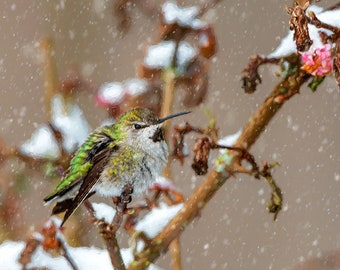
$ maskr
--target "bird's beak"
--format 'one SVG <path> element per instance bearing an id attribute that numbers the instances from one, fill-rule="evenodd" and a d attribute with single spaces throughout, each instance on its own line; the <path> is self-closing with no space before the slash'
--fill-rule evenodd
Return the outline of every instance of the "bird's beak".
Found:
<path id="1" fill-rule="evenodd" d="M 154 122 L 153 125 L 157 125 L 163 123 L 163 122 L 172 118 L 173 118 L 183 115 L 191 113 L 191 111 L 184 111 L 186 112 L 182 112 L 175 114 L 170 115 L 160 119 Z"/>

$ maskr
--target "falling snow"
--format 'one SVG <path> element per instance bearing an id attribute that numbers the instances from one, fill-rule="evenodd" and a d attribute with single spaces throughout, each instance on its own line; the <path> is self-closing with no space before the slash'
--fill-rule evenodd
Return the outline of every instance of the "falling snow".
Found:
<path id="1" fill-rule="evenodd" d="M 185 265 L 198 265 L 201 259 L 217 269 L 292 269 L 297 261 L 304 262 L 311 258 L 317 260 L 329 251 L 336 251 L 339 246 L 339 236 L 334 232 L 339 222 L 338 185 L 340 181 L 340 174 L 336 165 L 331 168 L 339 158 L 335 138 L 337 128 L 329 125 L 331 118 L 338 119 L 338 107 L 331 99 L 338 100 L 337 86 L 328 83 L 324 93 L 306 94 L 302 91 L 297 98 L 302 104 L 313 103 L 308 111 L 298 104 L 299 114 L 289 104 L 260 140 L 269 145 L 272 138 L 275 143 L 272 148 L 268 148 L 258 161 L 266 158 L 283 161 L 280 168 L 275 171 L 274 175 L 284 193 L 283 214 L 277 222 L 272 222 L 270 217 L 260 212 L 257 219 L 239 219 L 238 213 L 251 212 L 251 208 L 240 203 L 247 200 L 249 190 L 264 206 L 269 196 L 263 182 L 249 181 L 232 179 L 209 204 L 213 211 L 203 211 L 193 224 L 193 242 L 183 243 L 182 258 Z M 36 158 L 58 159 L 61 150 L 50 127 L 33 117 L 28 119 L 27 115 L 38 114 L 29 103 L 40 104 L 42 100 L 42 69 L 43 57 L 36 39 L 50 32 L 55 39 L 57 66 L 65 68 L 72 61 L 79 66 L 81 75 L 96 83 L 116 79 L 126 75 L 115 71 L 134 69 L 130 62 L 123 62 L 123 55 L 130 55 L 141 43 L 127 44 L 124 52 L 119 51 L 122 43 L 115 40 L 115 34 L 107 30 L 115 27 L 112 18 L 112 3 L 108 0 L 94 0 L 80 4 L 61 0 L 26 5 L 9 2 L 6 7 L 9 13 L 3 13 L 3 43 L 9 49 L 3 51 L 0 61 L 0 71 L 5 85 L 3 103 L 0 109 L 3 116 L 2 125 L 4 137 L 14 134 L 24 137 L 14 126 L 33 126 L 35 130 L 19 148 L 24 155 Z M 205 14 L 205 20 L 209 12 L 216 22 L 219 38 L 219 54 L 212 61 L 214 69 L 208 74 L 213 79 L 210 86 L 211 90 L 208 106 L 216 106 L 216 114 L 232 106 L 239 108 L 248 107 L 237 100 L 241 100 L 242 94 L 232 95 L 239 86 L 239 64 L 247 62 L 248 52 L 243 48 L 250 47 L 252 53 L 257 53 L 263 44 L 255 44 L 257 34 L 261 38 L 263 29 L 278 39 L 277 33 L 271 33 L 271 25 L 264 26 L 254 21 L 255 29 L 243 29 L 256 15 L 250 2 L 226 5 L 222 3 Z M 71 151 L 81 144 L 90 129 L 80 107 L 56 97 L 53 102 L 53 125 L 65 135 L 62 146 Z M 163 22 L 196 29 L 207 26 L 205 22 L 198 18 L 199 6 L 181 7 L 174 2 L 167 2 L 162 6 Z M 75 248 L 67 246 L 79 269 L 113 269 L 106 250 L 94 247 Z M 100 89 L 102 98 L 113 103 L 129 95 L 133 96 L 143 94 L 146 89 L 146 82 L 138 79 L 131 79 L 121 83 L 104 83 Z M 184 205 L 172 206 L 160 205 L 138 222 L 139 229 L 155 236 Z M 174 53 L 174 43 L 167 41 L 150 47 L 143 62 L 154 68 L 165 69 L 170 67 Z M 24 242 L 3 241 L 0 245 L 0 270 L 23 269 L 17 260 L 24 247 Z M 27 268 L 72 269 L 64 258 L 52 256 L 39 248 Z M 196 49 L 182 41 L 176 57 L 180 68 L 177 72 L 185 70 L 197 54 Z M 297 51 L 291 30 L 269 57 L 285 56 Z M 321 7 L 311 6 L 319 19 L 325 23 L 340 26 L 340 10 L 323 11 Z M 94 204 L 96 217 L 110 222 L 116 211 L 107 204 Z M 203 179 L 194 175 L 186 176 L 186 170 L 182 169 L 180 187 L 196 189 Z M 220 123 L 220 132 L 227 126 L 243 121 L 235 112 L 228 112 Z M 322 44 L 316 27 L 309 25 L 309 31 L 314 42 L 312 48 Z M 219 140 L 219 144 L 232 146 L 239 137 L 239 132 Z M 268 133 L 277 131 L 272 126 L 288 132 L 293 138 L 286 136 L 270 137 Z M 36 207 L 20 192 L 20 203 L 25 204 L 25 211 Z M 122 249 L 123 257 L 126 264 L 132 261 L 133 253 L 131 249 Z M 173 182 L 161 177 L 155 182 L 163 187 L 174 188 Z M 18 97 L 16 104 L 4 111 L 11 94 Z M 33 179 L 29 182 L 34 191 L 45 182 Z M 276 24 L 287 27 L 289 15 L 285 14 Z M 199 249 L 210 257 L 198 258 L 195 250 Z M 273 83 L 263 74 L 263 88 Z M 319 141 L 314 145 L 306 145 L 311 136 Z M 225 245 L 225 249 L 216 249 L 218 240 Z M 245 36 L 252 42 L 248 44 L 237 38 Z M 297 138 L 301 139 L 296 148 L 290 142 Z M 132 5 L 128 9 L 135 16 L 138 12 Z M 274 45 L 267 38 L 265 47 L 269 48 Z M 251 152 L 257 157 L 259 143 Z M 205 222 L 207 214 L 214 215 L 214 219 Z M 332 113 L 327 114 L 331 104 L 335 104 Z M 328 107 L 323 112 L 315 104 Z M 29 68 L 29 74 L 17 66 Z M 37 239 L 43 236 L 38 233 L 32 233 Z M 132 34 L 138 36 L 138 32 L 132 27 Z M 323 261 L 322 267 L 334 261 Z M 237 189 L 242 184 L 246 186 L 245 190 Z M 103 124 L 112 124 L 112 120 L 107 120 Z M 115 62 L 119 53 L 121 62 Z M 323 199 L 316 198 L 317 193 L 322 195 Z M 300 177 L 295 175 L 294 171 L 300 172 Z M 123 42 L 130 40 L 128 34 Z M 6 57 L 12 52 L 14 58 Z M 23 77 L 26 84 L 19 83 Z M 18 29 L 17 23 L 25 27 Z M 215 223 L 219 223 L 223 226 L 215 227 Z M 257 247 L 258 256 L 253 255 Z M 153 265 L 148 269 L 159 269 Z M 142 25 L 141 33 L 147 28 Z M 324 156 L 325 161 L 316 159 Z M 43 195 L 37 192 L 34 196 Z M 283 9 L 277 12 L 285 13 Z M 208 239 L 203 239 L 206 233 Z M 227 17 L 223 10 L 227 10 Z"/>

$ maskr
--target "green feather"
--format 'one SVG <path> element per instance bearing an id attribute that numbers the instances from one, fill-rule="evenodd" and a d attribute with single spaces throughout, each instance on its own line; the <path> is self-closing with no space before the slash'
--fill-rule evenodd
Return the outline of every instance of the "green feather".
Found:
<path id="1" fill-rule="evenodd" d="M 112 141 L 108 146 L 112 148 L 116 145 L 118 134 L 120 134 L 117 130 L 116 125 L 112 126 L 106 126 L 91 133 L 87 139 L 80 148 L 75 154 L 70 163 L 70 166 L 66 174 L 61 181 L 54 191 L 43 200 L 48 201 L 54 197 L 60 192 L 80 179 L 86 176 L 90 169 L 92 168 L 93 164 L 91 161 L 91 156 L 95 155 L 91 151 L 105 138 L 107 139 L 108 137 L 112 139 Z"/>

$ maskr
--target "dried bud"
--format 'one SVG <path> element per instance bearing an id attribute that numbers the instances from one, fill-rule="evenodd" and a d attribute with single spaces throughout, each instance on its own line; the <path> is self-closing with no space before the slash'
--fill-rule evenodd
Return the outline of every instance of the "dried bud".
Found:
<path id="1" fill-rule="evenodd" d="M 209 58 L 216 54 L 217 47 L 216 38 L 214 33 L 212 27 L 209 26 L 200 30 L 198 33 L 198 44 L 200 51 L 201 55 L 202 55 L 207 58 Z"/>
<path id="2" fill-rule="evenodd" d="M 44 239 L 42 243 L 42 247 L 46 250 L 53 249 L 57 249 L 60 247 L 60 243 L 56 235 L 58 230 L 54 222 L 49 222 L 51 223 L 47 225 L 42 228 L 42 234 L 44 237 Z"/>
<path id="3" fill-rule="evenodd" d="M 196 141 L 193 151 L 194 151 L 194 160 L 192 166 L 193 169 L 197 175 L 203 175 L 207 173 L 208 169 L 208 162 L 209 154 L 211 146 L 209 139 L 206 137 L 204 137 L 197 140 Z"/>
<path id="4" fill-rule="evenodd" d="M 257 85 L 261 83 L 261 79 L 259 74 L 258 72 L 258 68 L 263 61 L 262 60 L 262 59 L 259 55 L 255 55 L 250 58 L 250 62 L 249 63 L 244 69 L 242 73 L 242 79 L 241 79 L 243 83 L 242 87 L 245 91 L 247 93 L 254 93 L 256 90 Z"/>
<path id="5" fill-rule="evenodd" d="M 26 245 L 20 256 L 19 262 L 24 266 L 25 266 L 31 262 L 31 258 L 34 253 L 39 245 L 40 243 L 40 241 L 34 238 L 31 238 L 26 241 Z M 25 267 L 24 269 L 26 269 Z"/>
<path id="6" fill-rule="evenodd" d="M 294 31 L 294 39 L 296 43 L 297 50 L 300 51 L 306 51 L 309 49 L 313 42 L 310 38 L 308 30 L 308 23 L 309 21 L 307 16 L 305 13 L 305 11 L 308 7 L 310 3 L 309 4 L 309 1 L 305 2 L 303 7 L 296 5 L 294 8 L 290 8 L 286 7 L 287 12 L 291 15 L 291 17 L 289 21 L 290 27 L 290 29 Z"/>

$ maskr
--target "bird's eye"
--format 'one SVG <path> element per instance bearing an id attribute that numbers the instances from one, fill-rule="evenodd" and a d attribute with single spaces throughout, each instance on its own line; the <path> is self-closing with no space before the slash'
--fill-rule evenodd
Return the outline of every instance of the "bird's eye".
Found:
<path id="1" fill-rule="evenodd" d="M 137 130 L 142 128 L 142 126 L 138 124 L 134 124 L 134 128 Z"/>

